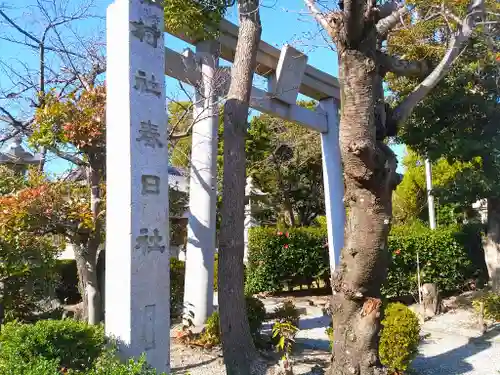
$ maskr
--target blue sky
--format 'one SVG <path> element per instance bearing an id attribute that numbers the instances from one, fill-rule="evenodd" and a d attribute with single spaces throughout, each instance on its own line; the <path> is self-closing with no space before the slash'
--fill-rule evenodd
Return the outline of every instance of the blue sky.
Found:
<path id="1" fill-rule="evenodd" d="M 262 39 L 275 47 L 280 48 L 284 43 L 288 43 L 309 55 L 308 63 L 325 72 L 337 76 L 338 68 L 336 53 L 321 32 L 317 25 L 306 12 L 302 0 L 263 0 L 261 14 L 263 28 Z M 93 8 L 92 13 L 99 17 L 80 22 L 75 26 L 80 35 L 91 36 L 104 32 L 106 9 L 113 0 L 96 0 L 97 5 Z M 3 55 L 2 60 L 7 56 L 11 64 L 19 64 L 19 60 L 30 66 L 37 67 L 36 51 L 0 39 L 0 49 Z M 14 18 L 22 20 L 28 20 L 30 15 L 29 6 L 35 4 L 35 0 L 11 0 L 2 4 L 16 4 L 10 7 L 7 5 L 6 13 Z M 69 168 L 69 164 L 53 158 L 48 165 L 49 172 L 58 174 Z M 166 36 L 166 44 L 169 48 L 180 51 L 189 46 L 175 37 Z M 176 81 L 167 77 L 166 81 L 167 87 L 167 96 L 174 97 L 179 95 L 178 85 Z M 0 73 L 0 85 L 4 90 L 9 84 L 9 75 L 5 70 Z M 234 9 L 231 9 L 226 17 L 233 22 L 237 23 L 237 15 Z M 404 152 L 404 146 L 394 146 L 393 148 L 401 161 Z M 70 4 L 78 4 L 80 0 L 72 0 Z M 35 25 L 29 25 L 33 31 L 37 30 Z M 14 108 L 16 112 L 23 108 Z M 18 34 L 10 33 L 18 38 Z M 400 162 L 400 173 L 402 171 Z"/>

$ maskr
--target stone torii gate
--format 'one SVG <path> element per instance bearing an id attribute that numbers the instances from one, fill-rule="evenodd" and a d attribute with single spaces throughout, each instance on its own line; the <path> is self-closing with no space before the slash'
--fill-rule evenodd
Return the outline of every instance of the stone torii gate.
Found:
<path id="1" fill-rule="evenodd" d="M 195 324 L 203 324 L 213 307 L 213 276 L 216 224 L 216 171 L 218 115 L 217 98 L 227 95 L 229 71 L 218 66 L 219 57 L 233 62 L 238 30 L 236 26 L 224 20 L 221 24 L 220 40 L 196 44 L 196 54 L 188 50 L 181 54 L 165 47 L 163 10 L 159 0 L 114 0 L 107 12 L 107 68 L 106 79 L 107 169 L 106 234 L 105 327 L 107 335 L 117 338 L 120 351 L 129 358 L 145 352 L 149 363 L 160 372 L 169 372 L 170 315 L 169 311 L 170 277 L 168 183 L 168 158 L 166 100 L 164 74 L 196 87 L 194 114 L 197 121 L 193 128 L 192 164 L 190 174 L 190 209 L 186 266 L 185 304 Z M 338 115 L 339 85 L 335 78 L 307 65 L 307 57 L 287 44 L 280 51 L 262 41 L 258 49 L 256 73 L 268 78 L 268 91 L 253 87 L 250 104 L 253 108 L 311 128 L 321 133 L 330 265 L 333 269 L 338 262 L 343 242 L 344 215 L 342 174 L 338 138 Z M 298 92 L 320 101 L 314 112 L 296 105 Z"/>
<path id="2" fill-rule="evenodd" d="M 224 97 L 227 93 L 230 81 L 230 69 L 219 67 L 219 58 L 233 62 L 239 27 L 223 19 L 220 28 L 219 41 L 196 43 L 182 35 L 174 36 L 196 46 L 196 53 L 187 48 L 180 54 L 166 47 L 165 74 L 195 87 L 196 91 L 194 111 L 195 124 L 193 128 L 190 179 L 190 212 L 188 226 L 188 240 L 186 256 L 186 271 L 184 303 L 186 316 L 196 325 L 203 324 L 213 309 L 213 282 L 216 222 L 216 167 L 218 118 L 219 110 L 217 104 L 219 97 Z M 258 48 L 256 73 L 268 79 L 268 91 L 252 87 L 250 106 L 255 109 L 307 127 L 321 133 L 323 164 L 323 169 L 330 263 L 332 270 L 338 263 L 343 244 L 345 212 L 343 201 L 344 190 L 338 136 L 338 105 L 340 98 L 339 84 L 337 79 L 307 64 L 307 56 L 287 44 L 281 51 L 262 41 Z M 299 92 L 319 101 L 318 107 L 313 111 L 300 107 L 296 103 Z"/>

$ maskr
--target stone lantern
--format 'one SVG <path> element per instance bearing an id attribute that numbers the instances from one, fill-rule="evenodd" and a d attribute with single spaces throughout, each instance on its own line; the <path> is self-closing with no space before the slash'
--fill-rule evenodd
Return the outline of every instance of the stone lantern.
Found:
<path id="1" fill-rule="evenodd" d="M 24 174 L 26 170 L 29 165 L 39 164 L 42 160 L 42 156 L 39 154 L 34 155 L 24 149 L 22 145 L 22 137 L 17 135 L 5 150 L 0 152 L 0 164 L 4 164 L 8 166 L 20 174 Z"/>
<path id="2" fill-rule="evenodd" d="M 246 181 L 245 194 L 246 205 L 245 206 L 244 233 L 244 262 L 246 265 L 248 258 L 248 243 L 249 239 L 248 235 L 250 228 L 256 226 L 257 222 L 253 216 L 257 207 L 256 208 L 256 203 L 264 199 L 267 194 L 263 192 L 259 189 L 254 186 L 252 177 L 248 177 Z"/>

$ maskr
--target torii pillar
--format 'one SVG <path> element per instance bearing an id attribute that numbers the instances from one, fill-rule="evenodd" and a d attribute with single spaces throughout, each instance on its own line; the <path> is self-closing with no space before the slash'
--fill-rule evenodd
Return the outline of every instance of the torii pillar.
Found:
<path id="1" fill-rule="evenodd" d="M 217 101 L 216 73 L 218 68 L 218 43 L 213 41 L 208 41 L 197 44 L 196 49 L 195 62 L 201 72 L 201 81 L 197 84 L 193 115 L 192 144 L 190 173 L 188 235 L 186 251 L 186 262 L 183 318 L 185 322 L 190 322 L 196 326 L 204 324 L 207 318 L 212 314 L 214 291 L 213 285 L 216 232 L 217 174 L 217 149 L 219 112 Z"/>
<path id="2" fill-rule="evenodd" d="M 344 190 L 343 176 L 339 140 L 339 125 L 338 102 L 335 98 L 326 98 L 320 101 L 317 110 L 323 113 L 327 119 L 327 131 L 321 134 L 323 177 L 325 196 L 325 205 L 327 222 L 330 268 L 333 273 L 339 262 L 344 240 L 345 207 L 343 202 Z M 269 82 L 269 92 L 276 98 L 290 105 L 296 103 L 300 85 L 307 66 L 307 56 L 290 46 L 286 44 L 282 49 L 276 72 Z"/>

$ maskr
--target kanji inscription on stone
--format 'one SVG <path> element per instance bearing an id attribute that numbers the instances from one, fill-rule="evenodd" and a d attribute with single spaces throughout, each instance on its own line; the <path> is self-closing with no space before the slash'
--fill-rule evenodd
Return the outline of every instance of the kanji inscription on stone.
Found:
<path id="1" fill-rule="evenodd" d="M 150 120 L 146 122 L 141 122 L 141 126 L 139 130 L 140 135 L 141 136 L 135 139 L 140 142 L 144 142 L 144 146 L 155 148 L 157 147 L 162 148 L 163 144 L 160 140 L 160 134 L 158 130 L 158 125 L 152 124 Z"/>
<path id="2" fill-rule="evenodd" d="M 143 175 L 141 176 L 142 186 L 142 194 L 145 195 L 159 195 L 160 191 L 160 177 L 152 175 Z"/>
<path id="3" fill-rule="evenodd" d="M 135 81 L 134 88 L 141 92 L 151 93 L 159 97 L 161 94 L 161 89 L 160 82 L 156 80 L 154 74 L 151 74 L 151 78 L 148 78 L 147 73 L 141 70 L 138 70 L 134 77 Z"/>
<path id="4" fill-rule="evenodd" d="M 135 249 L 142 251 L 144 255 L 151 252 L 158 251 L 161 253 L 165 253 L 166 245 L 161 245 L 163 237 L 159 235 L 159 230 L 154 228 L 152 236 L 149 234 L 149 230 L 147 228 L 143 228 L 139 230 L 141 235 L 136 238 L 136 244 Z"/>
<path id="5" fill-rule="evenodd" d="M 156 316 L 156 305 L 152 304 L 153 305 L 146 305 L 144 311 L 143 330 L 144 350 L 148 350 L 155 349 L 155 329 L 154 331 Z"/>
<path id="6" fill-rule="evenodd" d="M 158 48 L 158 40 L 161 40 L 163 36 L 163 32 L 160 29 L 156 20 L 152 20 L 151 24 L 147 24 L 141 19 L 138 21 L 131 21 L 131 25 L 133 26 L 132 34 L 136 37 L 142 42 L 144 42 L 150 45 L 154 48 Z"/>

